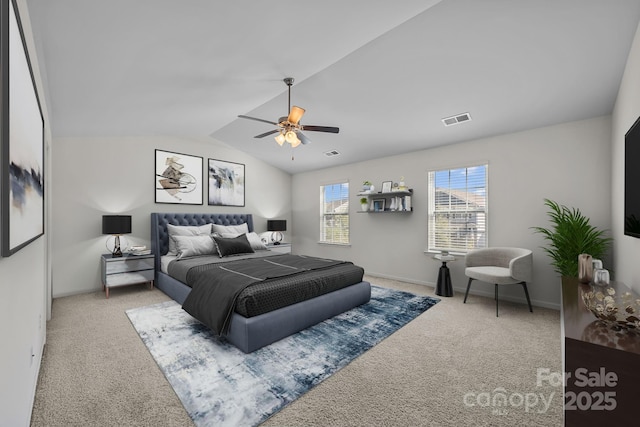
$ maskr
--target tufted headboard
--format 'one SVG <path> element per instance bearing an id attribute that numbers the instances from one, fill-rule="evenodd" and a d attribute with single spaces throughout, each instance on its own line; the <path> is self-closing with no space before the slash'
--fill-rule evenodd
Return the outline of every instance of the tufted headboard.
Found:
<path id="1" fill-rule="evenodd" d="M 247 223 L 250 232 L 254 231 L 252 218 L 252 214 L 210 214 L 188 213 L 151 213 L 151 248 L 152 252 L 155 256 L 155 267 L 156 271 L 160 271 L 160 256 L 165 255 L 168 251 L 169 246 L 168 239 L 168 229 L 167 224 L 182 226 L 197 226 L 212 223 L 222 225 L 238 225 Z"/>

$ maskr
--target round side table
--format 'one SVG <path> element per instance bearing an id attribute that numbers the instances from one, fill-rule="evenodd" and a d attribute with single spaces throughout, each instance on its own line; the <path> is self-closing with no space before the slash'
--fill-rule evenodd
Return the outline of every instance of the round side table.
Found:
<path id="1" fill-rule="evenodd" d="M 447 266 L 447 262 L 454 261 L 455 257 L 451 255 L 436 254 L 433 258 L 442 262 L 439 272 L 437 281 L 436 292 L 435 290 L 436 295 L 441 296 L 449 297 L 453 296 L 453 291 L 449 268 Z"/>

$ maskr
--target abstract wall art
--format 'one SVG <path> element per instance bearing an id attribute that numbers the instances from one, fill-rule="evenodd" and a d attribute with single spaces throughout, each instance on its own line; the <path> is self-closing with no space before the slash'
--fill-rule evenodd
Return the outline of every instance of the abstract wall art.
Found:
<path id="1" fill-rule="evenodd" d="M 208 204 L 218 206 L 245 206 L 245 165 L 237 163 L 213 159 L 208 159 Z"/>
<path id="2" fill-rule="evenodd" d="M 189 155 L 155 149 L 155 203 L 194 204 L 203 204 L 203 191 L 202 180 L 203 158 Z"/>
<path id="3" fill-rule="evenodd" d="M 1 53 L 0 70 L 1 79 L 0 90 L 0 215 L 1 229 L 0 236 L 1 256 L 9 257 L 44 234 L 45 179 L 44 168 L 44 120 L 18 10 L 15 0 L 0 0 L 0 49 Z"/>

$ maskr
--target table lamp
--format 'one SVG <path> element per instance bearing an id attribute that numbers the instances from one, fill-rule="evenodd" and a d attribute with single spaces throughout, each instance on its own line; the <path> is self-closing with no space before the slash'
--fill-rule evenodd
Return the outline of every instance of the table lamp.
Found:
<path id="1" fill-rule="evenodd" d="M 283 239 L 283 235 L 282 231 L 286 231 L 286 220 L 267 220 L 267 230 L 272 232 L 271 236 L 271 240 L 274 245 L 279 245 Z"/>
<path id="2" fill-rule="evenodd" d="M 102 234 L 109 234 L 115 236 L 114 247 L 112 253 L 112 257 L 122 257 L 122 253 L 120 245 L 120 235 L 131 233 L 131 215 L 102 215 Z"/>

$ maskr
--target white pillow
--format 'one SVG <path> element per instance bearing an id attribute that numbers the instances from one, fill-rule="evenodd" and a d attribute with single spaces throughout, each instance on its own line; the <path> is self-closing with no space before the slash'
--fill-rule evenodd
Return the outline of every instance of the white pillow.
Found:
<path id="1" fill-rule="evenodd" d="M 175 235 L 170 237 L 175 243 L 178 259 L 191 256 L 214 254 L 216 250 L 215 244 L 210 235 L 183 236 Z"/>
<path id="2" fill-rule="evenodd" d="M 224 237 L 236 237 L 242 234 L 249 233 L 248 224 L 244 223 L 245 224 L 224 226 L 225 225 L 212 224 L 212 233 L 218 233 Z"/>
<path id="3" fill-rule="evenodd" d="M 251 233 L 246 233 L 247 238 L 252 248 L 255 250 L 267 249 L 266 245 L 264 244 L 258 234 L 254 232 L 249 232 Z"/>
<path id="4" fill-rule="evenodd" d="M 199 226 L 176 226 L 171 224 L 167 224 L 167 228 L 169 236 L 169 248 L 168 255 L 177 255 L 177 252 L 174 240 L 170 237 L 175 236 L 186 236 L 205 235 L 209 235 L 211 232 L 211 224 L 207 224 Z"/>

